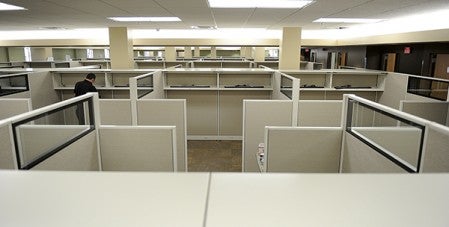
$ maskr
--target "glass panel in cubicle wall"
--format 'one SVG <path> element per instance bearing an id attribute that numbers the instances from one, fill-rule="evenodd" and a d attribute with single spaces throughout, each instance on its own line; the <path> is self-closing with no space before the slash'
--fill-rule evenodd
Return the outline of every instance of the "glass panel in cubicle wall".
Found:
<path id="1" fill-rule="evenodd" d="M 138 98 L 140 98 L 152 92 L 153 92 L 153 75 L 151 74 L 144 77 L 141 77 L 137 79 L 137 92 Z"/>
<path id="2" fill-rule="evenodd" d="M 27 91 L 29 90 L 28 78 L 27 74 L 22 74 L 24 75 L 10 75 L 0 76 L 0 96 L 4 96 L 16 93 Z"/>
<path id="3" fill-rule="evenodd" d="M 281 75 L 281 88 L 280 86 L 281 93 L 282 93 L 288 97 L 290 99 L 292 99 L 293 81 L 292 79 L 287 77 L 283 75 Z"/>
<path id="4" fill-rule="evenodd" d="M 12 124 L 14 137 L 14 141 L 19 169 L 29 169 L 61 150 L 83 136 L 95 129 L 95 123 L 94 118 L 92 98 L 84 100 L 43 113 L 36 116 L 25 119 Z"/>
<path id="5" fill-rule="evenodd" d="M 435 80 L 430 78 L 428 79 L 420 77 L 417 77 L 409 76 L 408 81 L 407 92 L 413 94 L 422 96 L 435 99 L 440 100 L 446 101 L 448 96 L 449 81 Z"/>
<path id="6" fill-rule="evenodd" d="M 347 126 L 346 131 L 353 135 L 360 140 L 375 150 L 380 154 L 387 158 L 409 172 L 418 172 L 420 165 L 420 159 L 422 151 L 424 134 L 424 126 L 391 114 L 355 100 L 349 99 L 348 105 Z"/>

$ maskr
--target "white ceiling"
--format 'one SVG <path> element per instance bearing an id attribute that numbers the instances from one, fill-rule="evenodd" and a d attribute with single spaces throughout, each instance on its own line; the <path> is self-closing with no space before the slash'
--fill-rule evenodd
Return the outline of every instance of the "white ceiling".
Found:
<path id="1" fill-rule="evenodd" d="M 257 28 L 278 29 L 289 26 L 300 26 L 306 29 L 336 28 L 348 25 L 342 24 L 328 24 L 312 23 L 312 21 L 321 17 L 377 18 L 387 19 L 421 13 L 425 13 L 443 9 L 449 9 L 449 0 L 317 0 L 306 8 L 300 9 L 215 9 L 209 8 L 207 0 L 0 0 L 2 2 L 24 7 L 29 10 L 17 11 L 0 11 L 0 31 L 23 30 L 35 30 L 45 27 L 61 27 L 70 29 L 77 28 L 104 28 L 114 26 L 125 26 L 130 28 L 149 29 L 189 29 L 192 25 L 203 26 L 216 26 L 220 28 Z M 112 16 L 175 16 L 180 18 L 182 22 L 145 22 L 133 23 L 115 22 L 105 18 Z"/>

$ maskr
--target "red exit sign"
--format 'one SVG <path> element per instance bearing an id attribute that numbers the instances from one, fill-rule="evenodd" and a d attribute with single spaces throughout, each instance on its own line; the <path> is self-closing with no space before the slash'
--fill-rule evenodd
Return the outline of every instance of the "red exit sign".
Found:
<path id="1" fill-rule="evenodd" d="M 411 52 L 411 47 L 404 47 L 404 54 L 410 54 Z"/>

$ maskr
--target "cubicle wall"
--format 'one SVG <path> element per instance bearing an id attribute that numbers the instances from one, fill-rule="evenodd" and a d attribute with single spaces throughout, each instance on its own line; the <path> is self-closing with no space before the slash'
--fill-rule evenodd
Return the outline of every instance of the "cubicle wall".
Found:
<path id="1" fill-rule="evenodd" d="M 328 127 L 341 127 L 342 112 L 342 108 L 343 102 L 339 100 L 300 100 L 298 106 L 298 126 Z"/>
<path id="2" fill-rule="evenodd" d="M 127 99 L 101 99 L 99 102 L 100 107 L 101 125 L 132 125 L 132 120 L 131 101 Z"/>
<path id="3" fill-rule="evenodd" d="M 76 171 L 100 171 L 98 150 L 97 149 L 98 143 L 95 130 L 86 135 L 52 156 L 30 169 L 31 170 L 53 170 Z M 45 138 L 44 142 L 50 140 L 49 138 Z M 32 145 L 36 145 L 33 142 Z M 57 133 L 52 134 L 56 135 Z M 62 130 L 58 130 L 59 132 Z"/>
<path id="4" fill-rule="evenodd" d="M 100 129 L 100 141 L 103 171 L 177 171 L 176 126 L 102 126 Z"/>
<path id="5" fill-rule="evenodd" d="M 161 126 L 165 125 L 172 126 L 176 127 L 176 141 L 177 153 L 176 151 L 177 161 L 178 165 L 177 166 L 178 171 L 187 171 L 187 147 L 186 136 L 187 138 L 186 130 L 187 126 L 186 117 L 186 99 L 178 100 L 172 99 L 168 100 L 158 99 L 150 100 L 137 100 L 137 125 L 141 126 L 142 125 Z"/>
<path id="6" fill-rule="evenodd" d="M 425 119 L 431 121 L 444 125 L 448 126 L 449 124 L 448 120 L 449 116 L 448 114 L 449 108 L 449 102 L 431 101 L 432 102 L 420 101 L 401 100 L 399 110 Z"/>
<path id="7" fill-rule="evenodd" d="M 265 129 L 265 149 L 263 169 L 264 172 L 290 172 L 313 173 L 338 173 L 339 169 L 341 143 L 342 141 L 342 127 L 275 127 L 267 126 Z"/>
<path id="8" fill-rule="evenodd" d="M 31 104 L 31 100 L 28 98 L 21 99 L 17 99 L 1 98 L 0 101 L 0 120 L 3 119 L 17 115 L 23 113 L 30 111 L 31 111 L 32 107 Z"/>
<path id="9" fill-rule="evenodd" d="M 242 167 L 244 172 L 258 172 L 259 168 L 256 159 L 256 153 L 257 153 L 259 144 L 264 142 L 264 134 L 265 126 L 292 126 L 292 119 L 293 103 L 292 101 L 278 100 L 244 100 L 243 109 L 243 134 L 242 157 Z"/>
<path id="10" fill-rule="evenodd" d="M 12 139 L 13 135 L 12 134 L 11 126 L 10 122 L 0 120 L 0 169 L 13 169 L 17 168 L 15 165 L 15 154 L 14 143 Z"/>
<path id="11" fill-rule="evenodd" d="M 424 156 L 422 162 L 422 172 L 426 173 L 449 172 L 449 128 L 435 123 L 431 123 L 427 133 Z"/>

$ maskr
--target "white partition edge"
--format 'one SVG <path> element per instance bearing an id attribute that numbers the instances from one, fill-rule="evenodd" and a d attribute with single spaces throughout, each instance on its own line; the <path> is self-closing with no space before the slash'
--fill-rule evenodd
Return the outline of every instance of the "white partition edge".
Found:
<path id="1" fill-rule="evenodd" d="M 298 125 L 298 114 L 299 108 L 300 90 L 300 79 L 295 78 L 293 79 L 292 94 L 292 106 L 293 104 L 292 113 L 292 126 L 294 126 Z"/>
<path id="2" fill-rule="evenodd" d="M 342 111 L 341 120 L 341 125 L 343 133 L 342 134 L 342 139 L 340 151 L 340 156 L 339 173 L 342 173 L 343 169 L 344 151 L 344 141 L 346 141 L 346 136 L 347 120 L 347 109 L 348 97 L 347 95 L 343 95 Z"/>
<path id="3" fill-rule="evenodd" d="M 99 171 L 102 171 L 102 162 L 100 140 L 99 130 L 101 123 L 100 107 L 99 102 L 99 97 L 98 93 L 92 93 L 94 94 L 93 99 L 93 107 L 95 122 L 95 134 L 97 142 L 97 147 L 98 163 Z"/>
<path id="4" fill-rule="evenodd" d="M 140 128 L 145 129 L 143 128 L 160 129 L 170 129 L 171 131 L 172 139 L 172 143 L 173 167 L 173 171 L 176 172 L 178 171 L 177 166 L 177 146 L 176 127 L 174 126 L 113 126 L 108 125 L 104 126 L 101 126 L 101 128 L 108 129 L 108 128 L 119 129 L 131 129 Z M 98 134 L 98 129 L 97 132 Z M 96 143 L 99 144 L 101 143 Z"/>

